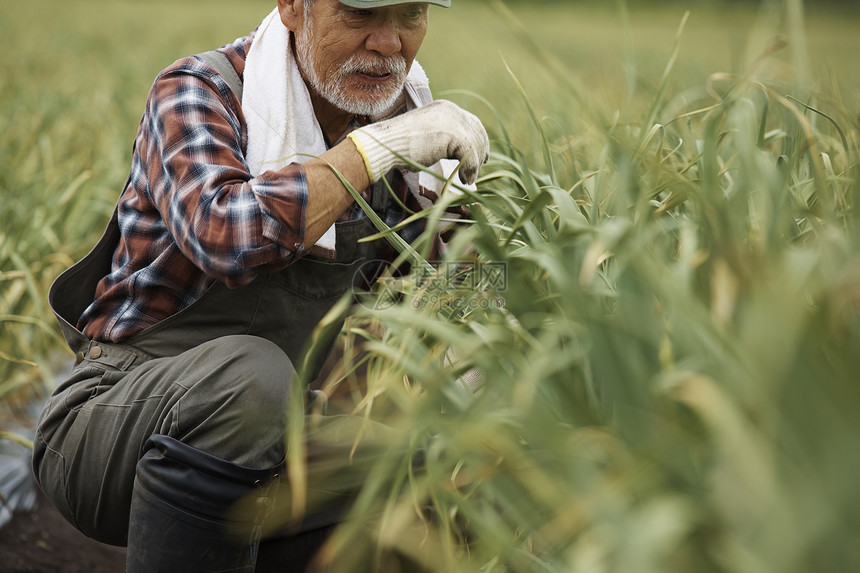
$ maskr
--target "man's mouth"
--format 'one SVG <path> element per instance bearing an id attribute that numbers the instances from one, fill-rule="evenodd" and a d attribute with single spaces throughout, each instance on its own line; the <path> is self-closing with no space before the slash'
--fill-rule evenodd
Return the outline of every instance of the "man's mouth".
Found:
<path id="1" fill-rule="evenodd" d="M 341 69 L 341 73 L 353 77 L 359 84 L 372 89 L 385 89 L 400 81 L 404 77 L 407 68 L 405 60 L 394 58 L 386 60 L 370 58 L 353 57 Z"/>
<path id="2" fill-rule="evenodd" d="M 385 73 L 381 74 L 373 72 L 356 72 L 356 75 L 364 82 L 374 84 L 382 84 L 386 83 L 393 77 L 393 73 Z"/>

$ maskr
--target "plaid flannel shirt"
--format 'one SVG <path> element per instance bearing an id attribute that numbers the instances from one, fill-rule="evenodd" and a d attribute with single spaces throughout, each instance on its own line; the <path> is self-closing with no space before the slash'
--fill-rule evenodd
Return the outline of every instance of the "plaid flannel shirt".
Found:
<path id="1" fill-rule="evenodd" d="M 93 303 L 82 313 L 77 326 L 88 338 L 118 343 L 180 311 L 198 299 L 215 280 L 232 287 L 246 284 L 259 274 L 282 269 L 306 253 L 302 246 L 305 230 L 308 188 L 302 165 L 296 164 L 252 178 L 243 156 L 247 145 L 247 130 L 240 103 L 224 80 L 202 60 L 192 57 L 179 60 L 159 74 L 153 84 L 135 142 L 130 175 L 116 206 L 121 237 L 114 254 L 111 272 L 98 283 Z M 220 48 L 242 77 L 246 57 L 255 33 Z M 421 210 L 399 171 L 392 176 L 394 191 L 409 210 Z M 408 216 L 397 201 L 391 201 L 383 219 L 392 227 Z M 413 241 L 424 230 L 422 221 L 399 231 L 404 240 Z M 380 258 L 393 256 L 386 242 L 380 241 Z M 363 216 L 355 204 L 341 218 Z"/>

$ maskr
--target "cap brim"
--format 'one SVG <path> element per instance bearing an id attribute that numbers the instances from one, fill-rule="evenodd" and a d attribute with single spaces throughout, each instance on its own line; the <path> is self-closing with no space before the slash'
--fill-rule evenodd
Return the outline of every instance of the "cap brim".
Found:
<path id="1" fill-rule="evenodd" d="M 411 3 L 426 3 L 450 8 L 451 0 L 340 0 L 341 3 L 356 8 L 375 8 L 392 5 Z"/>

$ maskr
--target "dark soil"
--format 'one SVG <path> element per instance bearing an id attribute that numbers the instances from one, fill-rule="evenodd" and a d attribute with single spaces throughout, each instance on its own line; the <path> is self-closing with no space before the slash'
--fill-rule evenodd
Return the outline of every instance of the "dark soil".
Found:
<path id="1" fill-rule="evenodd" d="M 34 572 L 57 573 L 117 573 L 125 570 L 125 549 L 104 544 L 88 538 L 68 523 L 39 492 L 36 508 L 32 512 L 16 514 L 12 520 L 0 530 L 0 573 Z"/>

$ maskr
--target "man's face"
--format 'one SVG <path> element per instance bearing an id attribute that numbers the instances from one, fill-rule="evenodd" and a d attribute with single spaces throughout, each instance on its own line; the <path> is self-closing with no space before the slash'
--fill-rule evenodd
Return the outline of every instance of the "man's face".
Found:
<path id="1" fill-rule="evenodd" d="M 357 9 L 345 5 L 336 0 L 315 0 L 309 9 L 305 8 L 296 28 L 296 52 L 300 70 L 313 90 L 335 107 L 353 114 L 371 116 L 380 114 L 392 106 L 399 97 L 408 72 L 425 36 L 428 23 L 428 5 L 423 3 L 407 3 L 372 9 Z"/>

